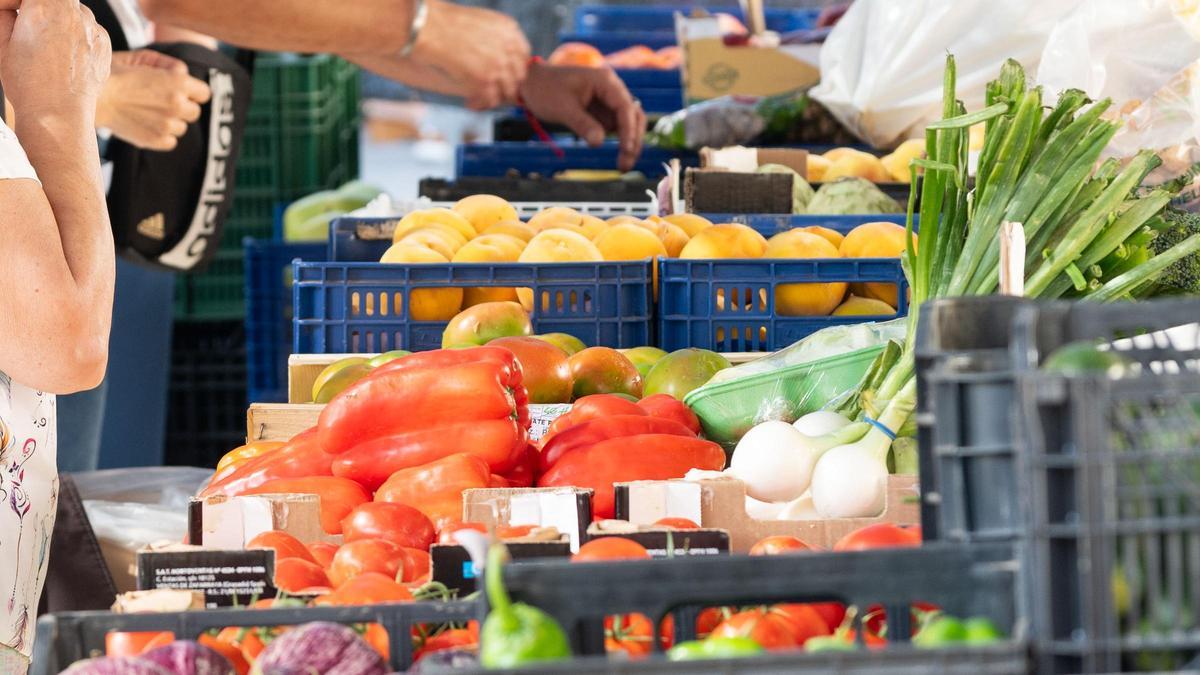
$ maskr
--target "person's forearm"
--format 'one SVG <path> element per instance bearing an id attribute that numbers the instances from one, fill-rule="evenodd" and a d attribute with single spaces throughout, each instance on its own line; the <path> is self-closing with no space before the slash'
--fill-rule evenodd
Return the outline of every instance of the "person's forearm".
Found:
<path id="1" fill-rule="evenodd" d="M 100 341 L 100 345 L 83 345 L 86 349 L 102 346 L 105 353 L 111 320 L 115 272 L 114 246 L 102 184 L 97 145 L 93 129 L 94 121 L 87 117 L 69 120 L 47 116 L 25 115 L 18 119 L 16 129 L 31 164 L 37 172 L 44 192 L 58 226 L 62 249 L 74 286 L 74 306 L 68 309 L 81 312 L 80 339 Z"/>
<path id="2" fill-rule="evenodd" d="M 469 93 L 461 84 L 454 81 L 442 71 L 396 56 L 381 56 L 357 53 L 341 54 L 341 57 L 365 69 L 387 78 L 421 90 L 457 97 L 466 97 Z"/>
<path id="3" fill-rule="evenodd" d="M 141 7 L 149 19 L 210 35 L 222 41 L 244 47 L 263 50 L 345 53 L 349 52 L 398 53 L 406 44 L 417 0 L 354 0 L 347 2 L 321 0 L 140 0 Z"/>

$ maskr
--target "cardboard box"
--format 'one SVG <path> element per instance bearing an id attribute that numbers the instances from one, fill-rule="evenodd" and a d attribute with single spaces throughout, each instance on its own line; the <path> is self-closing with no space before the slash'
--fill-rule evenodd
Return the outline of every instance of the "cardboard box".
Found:
<path id="1" fill-rule="evenodd" d="M 752 172 L 762 165 L 777 164 L 790 168 L 801 176 L 807 176 L 807 162 L 809 154 L 807 150 L 796 148 L 761 148 L 737 146 L 722 148 L 701 148 L 699 155 L 701 168 L 711 168 L 742 172 Z"/>
<path id="2" fill-rule="evenodd" d="M 463 495 L 463 521 L 481 523 L 490 528 L 529 525 L 555 528 L 567 536 L 572 552 L 577 551 L 582 542 L 586 540 L 587 529 L 592 520 L 591 501 L 592 490 L 579 488 L 490 488 L 466 490 Z"/>
<path id="3" fill-rule="evenodd" d="M 241 549 L 258 534 L 270 530 L 284 531 L 303 542 L 326 541 L 340 542 L 340 537 L 325 533 L 320 524 L 319 496 L 310 494 L 265 494 L 231 497 L 216 495 L 193 500 L 189 503 L 188 542 L 209 549 Z"/>
<path id="4" fill-rule="evenodd" d="M 794 536 L 815 547 L 828 549 L 849 532 L 874 523 L 887 522 L 899 525 L 914 525 L 920 522 L 917 479 L 915 475 L 889 475 L 885 510 L 879 517 L 866 518 L 796 520 L 754 520 L 745 511 L 745 484 L 736 478 L 726 477 L 697 480 L 640 481 L 616 484 L 616 516 L 635 524 L 649 524 L 665 517 L 681 517 L 690 519 L 703 527 L 726 530 L 729 534 L 731 551 L 739 553 L 748 552 L 755 542 L 767 536 L 780 535 Z"/>
<path id="5" fill-rule="evenodd" d="M 163 588 L 159 589 L 140 591 L 135 590 L 121 593 L 116 597 L 111 609 L 114 613 L 123 614 L 129 614 L 155 612 L 180 612 L 205 608 L 205 600 L 204 593 L 200 591 Z"/>
<path id="6" fill-rule="evenodd" d="M 684 178 L 684 195 L 687 213 L 791 213 L 793 208 L 792 176 L 786 174 L 774 173 L 744 173 L 715 169 L 704 169 L 688 168 Z"/>
<path id="7" fill-rule="evenodd" d="M 247 442 L 267 440 L 286 441 L 301 432 L 315 426 L 324 405 L 311 403 L 297 404 L 252 403 L 247 410 Z"/>
<path id="8" fill-rule="evenodd" d="M 697 101 L 732 95 L 772 96 L 811 86 L 819 82 L 819 45 L 757 46 L 751 44 L 726 44 L 716 18 L 689 18 L 677 13 L 676 24 L 678 43 L 681 47 L 684 91 L 687 101 Z"/>

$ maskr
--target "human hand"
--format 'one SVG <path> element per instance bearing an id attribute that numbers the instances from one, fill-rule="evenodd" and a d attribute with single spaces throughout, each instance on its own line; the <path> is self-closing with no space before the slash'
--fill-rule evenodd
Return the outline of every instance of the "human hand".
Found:
<path id="1" fill-rule="evenodd" d="M 518 24 L 510 17 L 490 10 L 460 6 L 440 0 L 428 0 L 428 14 L 426 23 L 419 35 L 410 57 L 416 63 L 442 71 L 466 93 L 466 107 L 478 110 L 489 109 L 507 101 L 516 101 L 521 82 L 525 79 L 531 49 Z"/>
<path id="2" fill-rule="evenodd" d="M 619 139 L 618 167 L 622 170 L 630 170 L 641 152 L 646 122 L 645 114 L 639 102 L 633 98 L 619 77 L 610 68 L 567 67 L 533 64 L 520 91 L 526 109 L 540 119 L 565 125 L 591 145 L 596 146 L 603 142 L 606 131 L 616 131 Z"/>
<path id="3" fill-rule="evenodd" d="M 98 26 L 91 11 L 75 0 L 24 0 L 18 12 L 10 9 L 0 10 L 0 79 L 17 115 L 35 119 L 67 116 L 90 127 L 94 117 L 96 100 L 109 72 L 112 51 L 107 33 Z"/>
<path id="4" fill-rule="evenodd" d="M 115 136 L 137 147 L 153 150 L 167 151 L 176 147 L 179 138 L 186 133 L 188 124 L 197 120 L 201 112 L 200 105 L 210 100 L 210 91 L 206 83 L 188 75 L 187 66 L 183 61 L 150 49 L 116 52 L 112 56 L 112 73 L 97 102 L 96 125 L 110 129 Z"/>

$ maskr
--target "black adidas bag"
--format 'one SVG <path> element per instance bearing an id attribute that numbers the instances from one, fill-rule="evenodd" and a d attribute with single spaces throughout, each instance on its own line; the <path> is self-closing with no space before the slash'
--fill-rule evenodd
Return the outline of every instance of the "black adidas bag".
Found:
<path id="1" fill-rule="evenodd" d="M 107 200 L 117 252 L 130 260 L 158 268 L 185 272 L 201 270 L 215 255 L 232 201 L 236 166 L 250 101 L 251 81 L 245 69 L 226 55 L 192 43 L 152 44 L 150 48 L 186 62 L 192 76 L 207 82 L 212 92 L 211 100 L 202 106 L 199 120 L 191 124 L 174 149 L 166 152 L 140 149 L 116 138 L 110 140 L 104 157 L 113 163 L 112 181 Z"/>

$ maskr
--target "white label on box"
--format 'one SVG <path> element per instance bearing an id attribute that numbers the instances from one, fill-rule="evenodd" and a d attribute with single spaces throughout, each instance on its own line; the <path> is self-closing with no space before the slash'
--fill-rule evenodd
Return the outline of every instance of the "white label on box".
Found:
<path id="1" fill-rule="evenodd" d="M 274 529 L 273 509 L 271 499 L 248 496 L 240 496 L 216 503 L 206 501 L 203 506 L 203 540 L 205 548 L 226 549 L 243 549 L 248 542 L 260 533 Z"/>
<path id="2" fill-rule="evenodd" d="M 580 520 L 577 493 L 571 490 L 515 494 L 510 498 L 509 511 L 509 524 L 513 526 L 529 525 L 543 527 L 553 527 L 569 536 L 572 552 L 578 551 L 581 544 Z"/>
<path id="3" fill-rule="evenodd" d="M 529 404 L 530 422 L 529 439 L 534 442 L 539 441 L 545 434 L 551 423 L 559 417 L 569 412 L 571 408 L 571 404 Z"/>
<path id="4" fill-rule="evenodd" d="M 629 510 L 629 522 L 638 525 L 648 525 L 666 517 L 675 517 L 686 518 L 700 525 L 702 515 L 701 484 L 683 481 L 657 481 L 655 482 L 633 483 L 628 486 Z"/>

